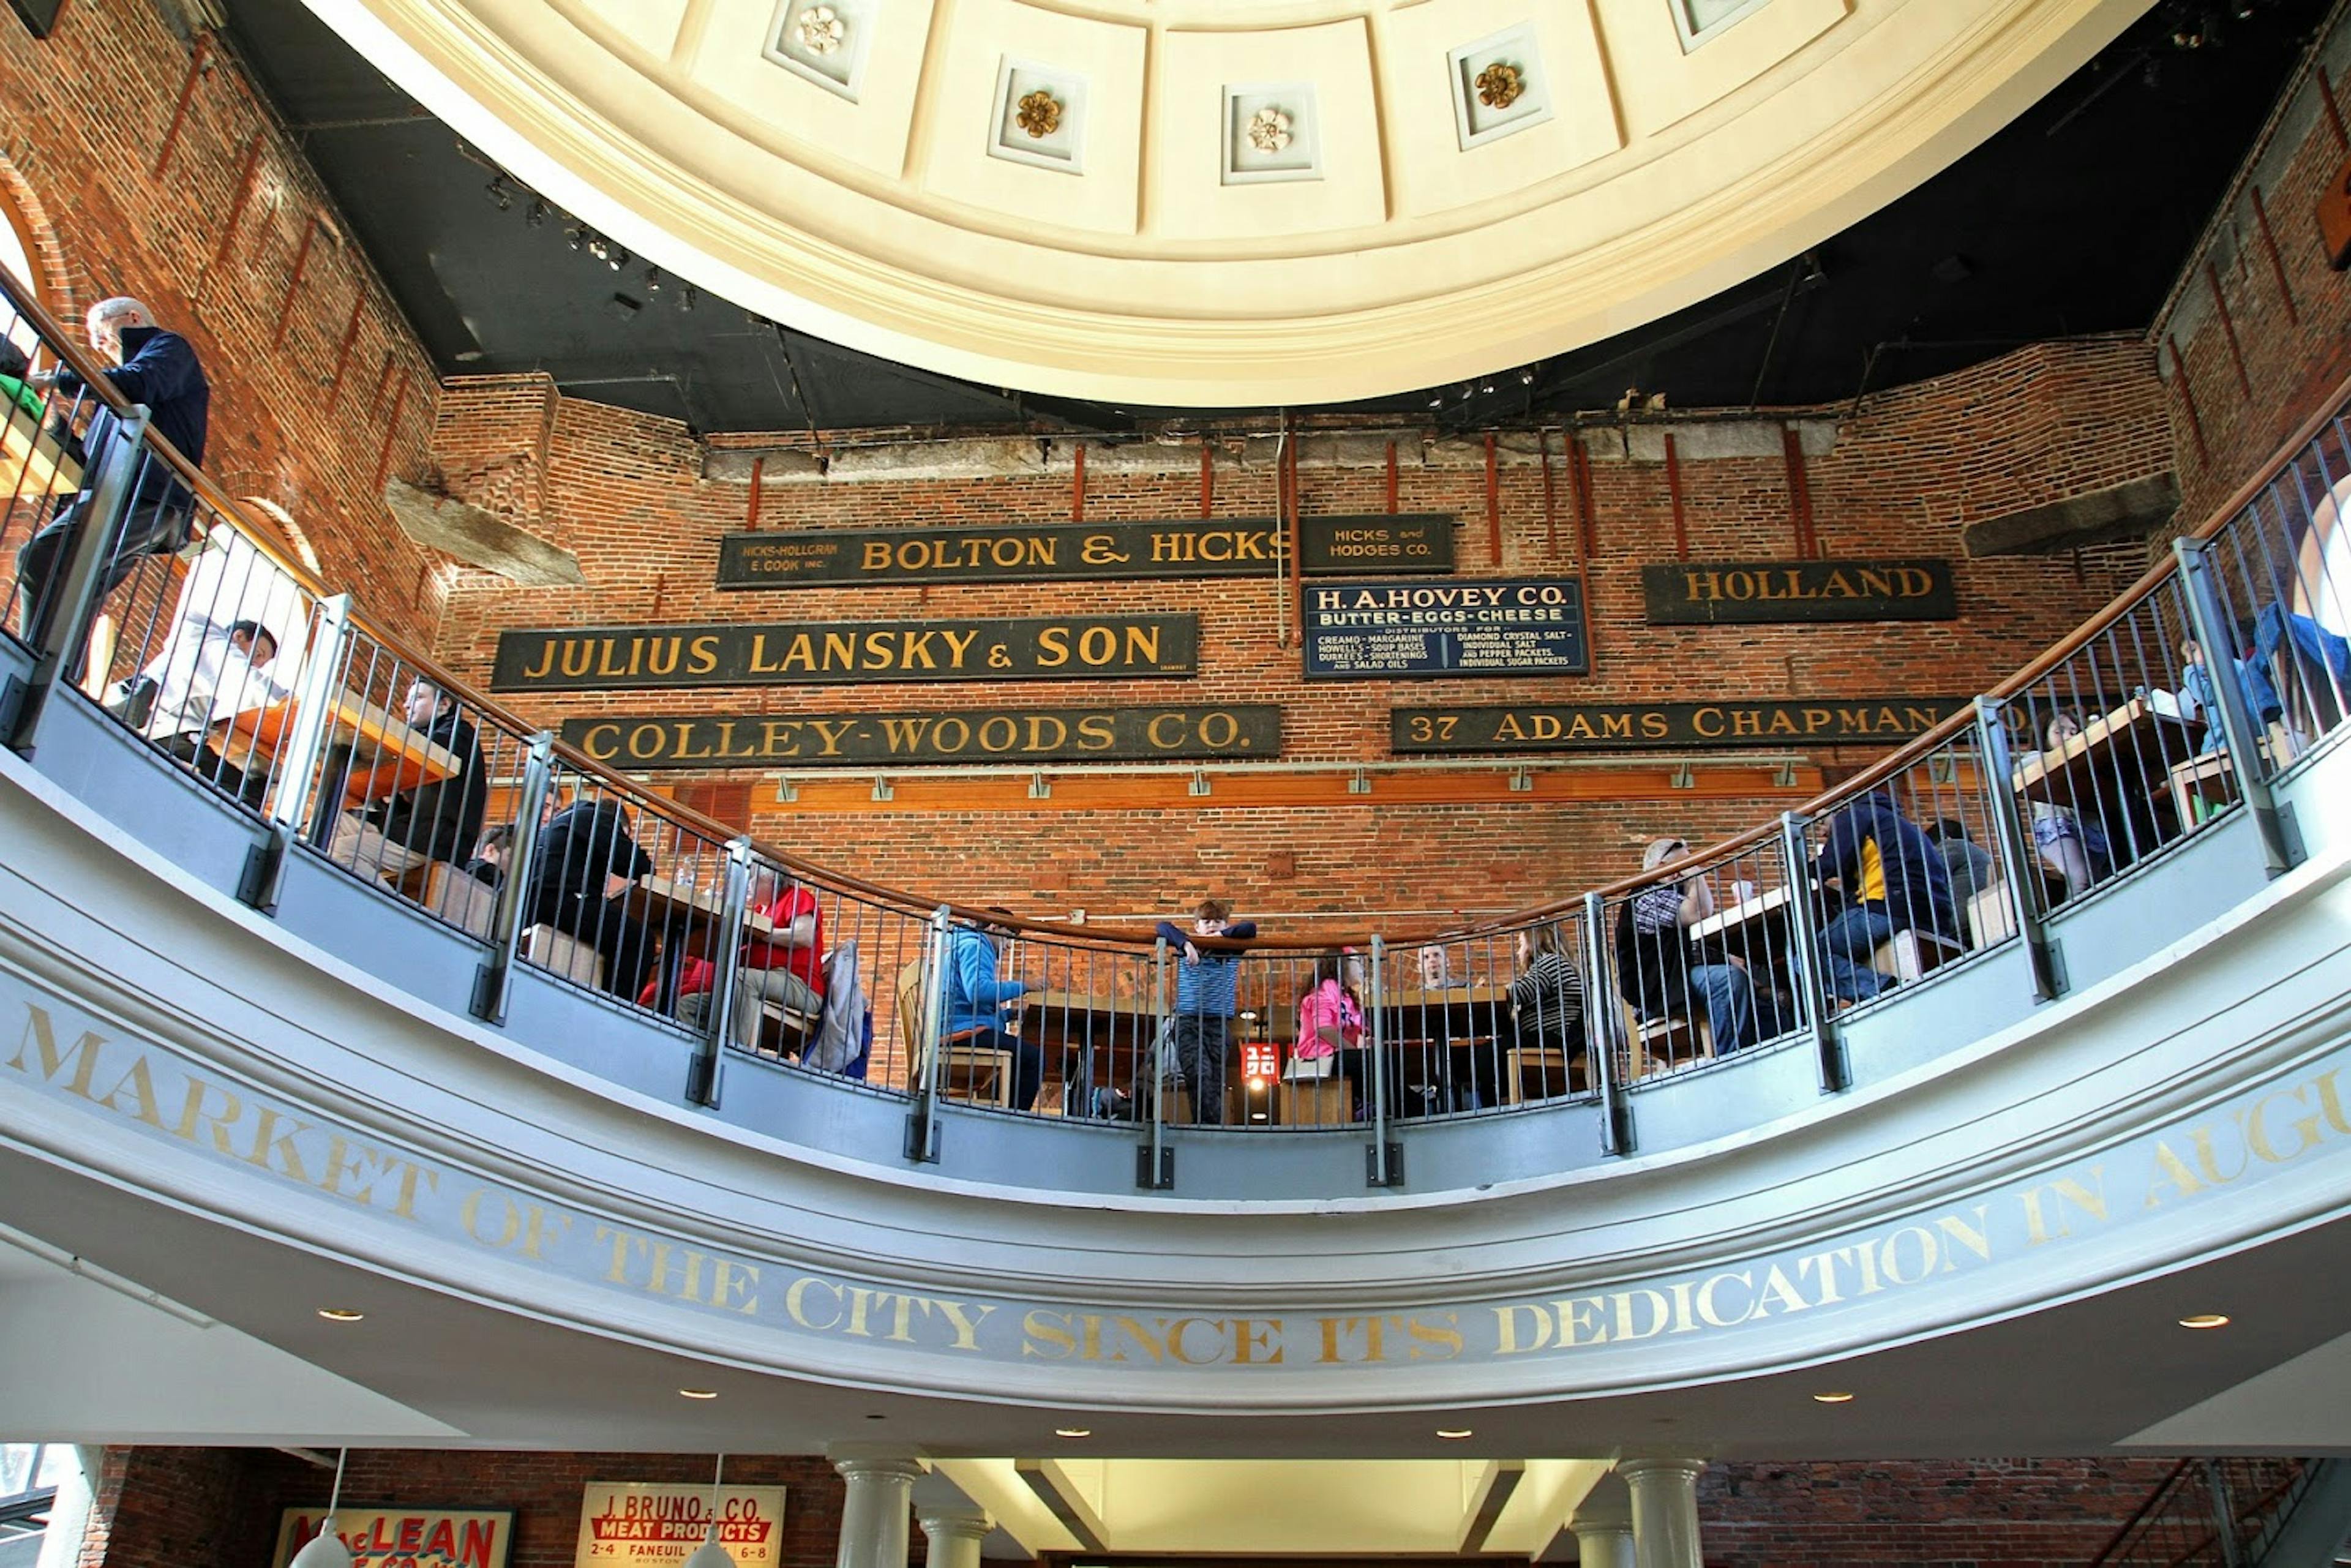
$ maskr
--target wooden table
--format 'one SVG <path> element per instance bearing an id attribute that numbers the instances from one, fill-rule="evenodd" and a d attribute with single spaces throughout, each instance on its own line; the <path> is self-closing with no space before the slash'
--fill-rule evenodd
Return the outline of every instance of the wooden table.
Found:
<path id="1" fill-rule="evenodd" d="M 685 882 L 649 875 L 632 883 L 620 896 L 624 915 L 662 938 L 655 1009 L 665 1014 L 674 1012 L 684 960 L 688 957 L 712 958 L 724 928 L 724 894 Z M 767 915 L 756 910 L 746 910 L 742 935 L 746 942 L 774 936 L 776 927 Z"/>
<path id="2" fill-rule="evenodd" d="M 460 758 L 380 706 L 349 693 L 338 693 L 327 726 L 327 753 L 318 806 L 308 831 L 312 842 L 325 845 L 336 813 L 453 777 L 461 769 Z M 248 753 L 275 765 L 292 734 L 298 716 L 299 699 L 291 695 L 217 722 L 213 729 L 245 739 Z"/>
<path id="3" fill-rule="evenodd" d="M 40 495 L 61 496 L 78 494 L 82 486 L 82 466 L 40 427 L 35 416 L 11 402 L 5 423 L 0 423 L 0 483 L 5 484 L 11 496 Z"/>
<path id="4" fill-rule="evenodd" d="M 2142 790 L 2151 789 L 2174 762 L 2190 756 L 2193 724 L 2178 712 L 2177 703 L 2167 696 L 2143 695 L 2095 719 L 2062 744 L 2025 758 L 2014 770 L 2012 780 L 2017 792 L 2027 799 L 2092 811 L 2103 801 L 2112 798 L 2125 780 L 2136 780 Z"/>
<path id="5" fill-rule="evenodd" d="M 1021 1033 L 1036 1041 L 1046 1053 L 1045 1076 L 1075 1088 L 1081 1115 L 1089 1113 L 1096 1086 L 1124 1087 L 1134 1093 L 1145 1052 L 1154 1050 L 1165 1018 L 1153 1002 L 1105 993 L 1039 988 L 1027 991 L 1011 1005 Z M 1077 1061 L 1073 1071 L 1068 1061 L 1072 1052 Z"/>
<path id="6" fill-rule="evenodd" d="M 1744 901 L 1718 907 L 1717 912 L 1687 926 L 1685 935 L 1692 944 L 1718 939 L 1728 951 L 1744 954 L 1750 945 L 1764 945 L 1779 932 L 1792 896 L 1791 889 L 1783 884 Z M 1767 920 L 1771 924 L 1759 932 L 1750 929 Z"/>

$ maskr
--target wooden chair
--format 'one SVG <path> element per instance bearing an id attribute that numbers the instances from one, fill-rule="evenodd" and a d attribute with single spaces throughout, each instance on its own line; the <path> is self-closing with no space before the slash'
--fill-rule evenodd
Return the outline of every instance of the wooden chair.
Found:
<path id="1" fill-rule="evenodd" d="M 603 967 L 601 959 L 593 947 L 548 925 L 536 925 L 523 932 L 522 951 L 526 960 L 558 976 L 595 990 L 603 987 Z"/>
<path id="2" fill-rule="evenodd" d="M 1879 973 L 1898 982 L 1917 980 L 1933 968 L 1962 955 L 1964 949 L 1959 942 L 1926 929 L 1914 928 L 1896 933 L 1888 941 L 1878 946 L 1873 953 L 1873 967 Z"/>
<path id="3" fill-rule="evenodd" d="M 987 1031 L 976 1026 L 953 1031 L 938 1043 L 941 1060 L 940 1090 L 948 1096 L 1009 1108 L 1012 1092 L 1011 1051 L 971 1043 L 976 1037 Z M 923 1063 L 929 1058 L 940 1009 L 925 992 L 927 961 L 918 957 L 903 967 L 895 986 L 898 1028 L 906 1048 L 909 1092 L 918 1091 Z"/>
<path id="4" fill-rule="evenodd" d="M 1284 1126 L 1342 1126 L 1353 1122 L 1353 1082 L 1344 1077 L 1332 1077 L 1280 1080 L 1277 1086 L 1279 1124 Z"/>
<path id="5" fill-rule="evenodd" d="M 1667 1066 L 1678 1065 L 1683 1059 L 1694 1061 L 1714 1056 L 1710 1020 L 1701 1013 L 1691 1019 L 1669 1018 L 1644 1020 L 1629 1002 L 1620 1003 L 1629 1051 L 1627 1081 L 1638 1081 L 1658 1065 L 1656 1059 L 1662 1056 Z"/>
<path id="6" fill-rule="evenodd" d="M 475 936 L 486 939 L 490 936 L 497 890 L 445 862 L 432 861 L 403 877 L 401 889 L 429 912 Z"/>
<path id="7" fill-rule="evenodd" d="M 1504 1053 L 1504 1084 L 1505 1104 L 1517 1105 L 1531 1098 L 1540 1100 L 1563 1096 L 1579 1092 L 1583 1053 L 1563 1048 L 1541 1046 L 1511 1046 Z M 1526 1092 L 1530 1079 L 1534 1082 L 1538 1092 L 1531 1096 Z M 1628 1030 L 1628 1039 L 1638 1039 Z"/>

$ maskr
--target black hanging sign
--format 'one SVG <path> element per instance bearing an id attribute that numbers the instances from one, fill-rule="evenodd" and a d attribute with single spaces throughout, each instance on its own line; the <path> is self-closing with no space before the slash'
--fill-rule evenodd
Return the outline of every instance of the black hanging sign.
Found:
<path id="1" fill-rule="evenodd" d="M 1582 580 L 1578 578 L 1311 583 L 1301 591 L 1305 674 L 1310 677 L 1365 679 L 1491 675 L 1527 676 L 1588 673 Z"/>
<path id="2" fill-rule="evenodd" d="M 1283 558 L 1278 522 L 1269 517 L 1159 521 L 761 531 L 728 535 L 722 539 L 716 584 L 727 589 L 775 589 L 872 584 L 1206 578 L 1272 575 Z M 1405 516 L 1310 517 L 1300 519 L 1300 568 L 1305 575 L 1448 572 L 1453 567 L 1453 517 L 1440 513 Z"/>
<path id="3" fill-rule="evenodd" d="M 1648 623 L 1667 625 L 1955 619 L 1959 613 L 1950 564 L 1943 559 L 1764 561 L 1761 562 L 1681 562 L 1647 566 L 1643 570 Z"/>
<path id="4" fill-rule="evenodd" d="M 1823 697 L 1794 701 L 1599 705 L 1524 705 L 1397 707 L 1391 710 L 1392 748 L 1399 754 L 1613 751 L 1647 747 L 1785 747 L 1795 745 L 1890 745 L 1914 737 L 1973 704 L 1970 697 L 1920 696 Z"/>
<path id="5" fill-rule="evenodd" d="M 506 632 L 501 634 L 490 685 L 496 691 L 565 691 L 860 683 L 1098 679 L 1192 675 L 1196 670 L 1197 617 L 1189 613 L 987 620 L 946 619 L 907 622 L 737 623 Z"/>
<path id="6" fill-rule="evenodd" d="M 1196 759 L 1274 757 L 1280 749 L 1280 709 L 1272 704 L 1237 706 L 1016 708 L 938 712 L 750 714 L 577 717 L 564 721 L 561 738 L 603 764 L 626 771 L 674 768 L 717 769 L 797 767 Z"/>

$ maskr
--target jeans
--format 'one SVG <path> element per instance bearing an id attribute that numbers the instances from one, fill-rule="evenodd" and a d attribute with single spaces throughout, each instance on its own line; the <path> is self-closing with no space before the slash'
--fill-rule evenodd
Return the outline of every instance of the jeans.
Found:
<path id="1" fill-rule="evenodd" d="M 78 535 L 90 497 L 85 493 L 35 535 L 17 553 L 17 578 L 22 599 L 22 625 L 26 642 L 37 642 L 59 607 L 50 601 L 58 577 Z M 101 572 L 94 603 L 100 603 L 129 576 L 141 558 L 175 550 L 186 538 L 190 524 L 190 507 L 183 496 L 136 500 L 125 509 Z M 78 649 L 70 657 L 67 678 L 78 680 L 83 654 Z"/>
<path id="2" fill-rule="evenodd" d="M 1172 1044 L 1176 1075 L 1192 1089 L 1195 1123 L 1215 1125 L 1222 1124 L 1229 1019 L 1224 1017 L 1186 1014 L 1175 1019 Z"/>
<path id="3" fill-rule="evenodd" d="M 977 1051 L 1001 1050 L 1011 1053 L 1013 1075 L 1010 1109 L 1025 1112 L 1033 1109 L 1043 1081 L 1044 1055 L 1040 1043 L 989 1028 L 956 1041 Z"/>
<path id="4" fill-rule="evenodd" d="M 1691 966 L 1687 972 L 1689 989 L 1706 1000 L 1714 1053 L 1719 1057 L 1737 1051 L 1748 1042 L 1748 1030 L 1753 1015 L 1752 982 L 1745 971 L 1734 966 L 1710 964 Z"/>
<path id="5" fill-rule="evenodd" d="M 1895 936 L 1895 925 L 1889 913 L 1858 904 L 1841 912 L 1822 932 L 1824 984 L 1831 997 L 1854 1002 L 1873 997 L 1892 981 L 1870 966 L 1876 948 Z"/>

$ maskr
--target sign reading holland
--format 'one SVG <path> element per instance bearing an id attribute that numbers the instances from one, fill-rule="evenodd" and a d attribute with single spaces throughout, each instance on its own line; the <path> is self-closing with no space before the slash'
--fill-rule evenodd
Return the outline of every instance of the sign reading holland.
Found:
<path id="1" fill-rule="evenodd" d="M 702 1485 L 621 1481 L 590 1481 L 584 1490 L 574 1568 L 678 1568 L 704 1542 L 714 1521 L 717 1526 L 717 1538 L 739 1568 L 778 1568 L 786 1490 L 778 1486 L 724 1486 L 717 1489 L 714 1515 L 711 1489 Z"/>
<path id="2" fill-rule="evenodd" d="M 1301 589 L 1301 613 L 1307 677 L 1359 679 L 1490 675 L 1543 675 L 1588 673 L 1582 580 L 1564 578 L 1315 584 Z"/>
<path id="3" fill-rule="evenodd" d="M 1196 667 L 1197 618 L 1189 613 L 987 620 L 950 619 L 902 622 L 732 623 L 506 632 L 501 634 L 490 685 L 496 691 L 572 691 L 769 685 L 1127 678 L 1194 674 Z"/>
<path id="4" fill-rule="evenodd" d="M 1647 622 L 1653 624 L 1816 622 L 1957 618 L 1955 583 L 1948 560 L 1919 559 L 1886 560 L 1854 559 L 1767 562 L 1677 562 L 1643 568 Z"/>
<path id="5" fill-rule="evenodd" d="M 869 584 L 977 581 L 1092 580 L 1266 576 L 1281 569 L 1286 545 L 1279 521 L 1269 517 L 1134 522 L 773 530 L 733 534 L 722 538 L 716 585 L 732 589 L 778 589 Z M 1443 571 L 1453 567 L 1453 517 L 1443 514 L 1299 518 L 1299 564 L 1305 574 Z"/>

